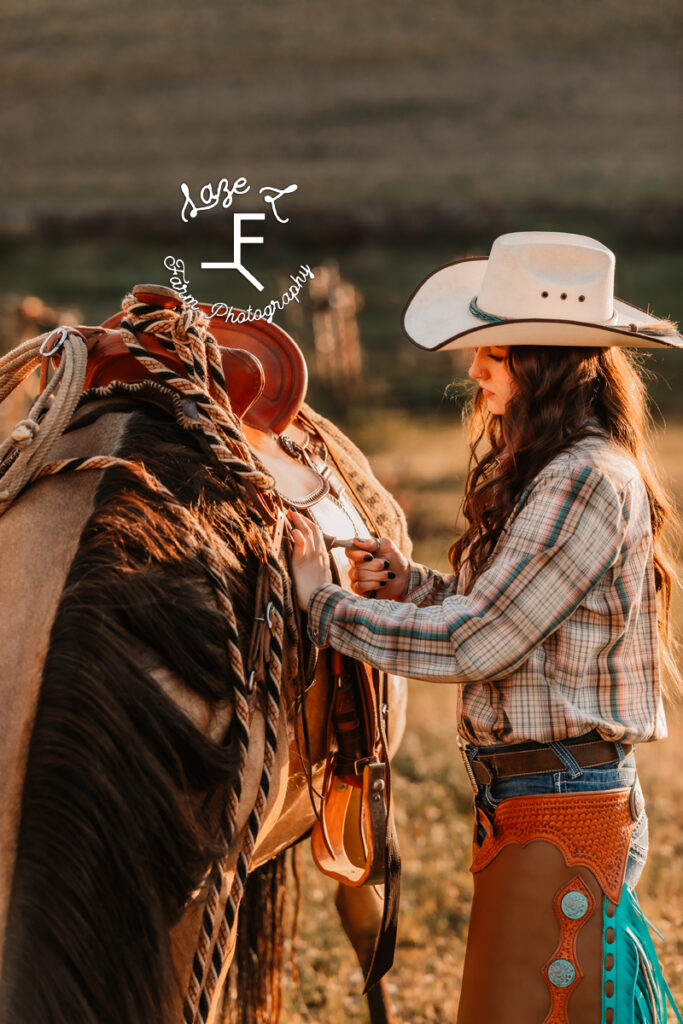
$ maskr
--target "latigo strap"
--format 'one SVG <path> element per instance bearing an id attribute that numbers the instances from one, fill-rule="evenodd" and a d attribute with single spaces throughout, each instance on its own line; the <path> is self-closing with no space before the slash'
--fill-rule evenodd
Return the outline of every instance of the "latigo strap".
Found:
<path id="1" fill-rule="evenodd" d="M 328 758 L 318 819 L 311 833 L 311 850 L 314 861 L 321 871 L 343 884 L 354 887 L 367 884 L 384 885 L 383 914 L 371 962 L 366 972 L 365 991 L 373 987 L 392 965 L 395 946 L 399 900 L 401 864 L 391 801 L 391 776 L 382 708 L 384 679 L 361 663 L 346 659 L 334 651 L 332 659 L 335 683 L 328 728 Z"/>

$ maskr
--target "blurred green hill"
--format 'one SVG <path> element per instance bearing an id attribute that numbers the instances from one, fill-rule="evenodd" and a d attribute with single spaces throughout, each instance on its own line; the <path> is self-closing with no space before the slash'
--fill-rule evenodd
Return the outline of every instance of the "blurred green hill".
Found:
<path id="1" fill-rule="evenodd" d="M 239 4 L 202 0 L 196 3 L 83 0 L 6 0 L 0 20 L 0 84 L 10 97 L 0 118 L 0 148 L 5 166 L 0 181 L 0 229 L 23 233 L 42 210 L 66 219 L 89 210 L 171 210 L 177 221 L 182 180 L 196 190 L 205 182 L 245 175 L 254 186 L 299 184 L 288 211 L 337 211 L 363 216 L 370 230 L 397 216 L 408 233 L 436 226 L 450 214 L 466 227 L 482 208 L 491 216 L 512 207 L 602 210 L 643 231 L 656 221 L 659 233 L 673 231 L 672 211 L 680 211 L 680 69 L 681 7 L 672 0 L 576 0 L 570 5 L 531 0 L 482 0 L 470 4 L 409 3 L 404 0 L 345 0 L 334 5 L 305 0 Z"/>
<path id="2" fill-rule="evenodd" d="M 598 237 L 617 252 L 617 295 L 681 320 L 680 59 L 682 8 L 672 0 L 576 0 L 570 5 L 537 0 L 485 0 L 464 4 L 392 0 L 343 0 L 334 4 L 297 0 L 167 2 L 6 0 L 0 13 L 0 86 L 9 98 L 0 111 L 0 307 L 28 293 L 81 312 L 86 322 L 96 322 L 117 309 L 121 296 L 137 281 L 168 281 L 162 260 L 169 252 L 184 257 L 197 298 L 247 306 L 256 293 L 234 273 L 198 270 L 201 260 L 225 258 L 232 245 L 232 211 L 214 209 L 185 226 L 180 219 L 182 181 L 196 198 L 203 183 L 246 176 L 253 189 L 239 208 L 254 210 L 259 187 L 299 185 L 281 208 L 289 223 L 267 225 L 267 245 L 250 247 L 249 265 L 273 296 L 298 265 L 334 258 L 365 298 L 359 318 L 365 370 L 358 408 L 391 405 L 432 411 L 442 404 L 443 387 L 458 369 L 446 354 L 426 357 L 405 343 L 400 331 L 400 310 L 418 281 L 438 264 L 469 254 L 484 254 L 497 233 L 525 228 L 572 230 Z M 680 415 L 683 371 L 679 352 L 651 360 L 665 380 L 652 389 L 665 415 Z M 352 404 L 312 381 L 312 401 L 342 419 Z M 8 333 L 0 347 L 15 343 Z"/>

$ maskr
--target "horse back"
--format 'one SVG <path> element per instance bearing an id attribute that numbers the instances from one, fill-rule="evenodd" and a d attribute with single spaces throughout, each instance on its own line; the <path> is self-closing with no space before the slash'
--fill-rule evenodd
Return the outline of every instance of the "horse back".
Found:
<path id="1" fill-rule="evenodd" d="M 217 592 L 231 594 L 239 624 L 245 622 L 255 578 L 257 531 L 233 484 L 213 471 L 204 453 L 162 412 L 139 407 L 126 412 L 103 412 L 93 421 L 62 436 L 50 459 L 104 454 L 139 463 L 145 472 L 133 475 L 123 466 L 47 477 L 28 488 L 0 520 L 3 573 L 1 629 L 3 654 L 2 698 L 9 711 L 3 730 L 0 782 L 2 825 L 0 929 L 4 947 L 0 1020 L 36 1024 L 162 1023 L 181 986 L 169 942 L 210 865 L 227 853 L 221 795 L 236 772 L 236 755 L 230 729 L 231 672 Z"/>

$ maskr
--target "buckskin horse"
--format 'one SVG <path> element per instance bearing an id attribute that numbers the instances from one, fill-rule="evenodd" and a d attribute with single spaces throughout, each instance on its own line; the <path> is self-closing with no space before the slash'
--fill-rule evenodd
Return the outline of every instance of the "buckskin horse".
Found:
<path id="1" fill-rule="evenodd" d="M 63 328 L 20 346 L 0 361 L 0 401 L 40 365 L 42 393 L 0 449 L 0 550 L 2 554 L 2 703 L 0 797 L 0 948 L 2 955 L 1 1024 L 219 1024 L 230 1016 L 225 979 L 242 935 L 256 946 L 240 957 L 239 1020 L 278 1020 L 278 997 L 257 992 L 246 968 L 256 960 L 272 975 L 280 938 L 283 852 L 312 830 L 320 864 L 341 883 L 336 904 L 366 977 L 372 1024 L 391 1019 L 382 976 L 391 961 L 396 920 L 398 857 L 392 829 L 388 757 L 397 747 L 405 723 L 405 680 L 370 678 L 362 667 L 314 652 L 293 599 L 287 560 L 286 504 L 306 508 L 330 537 L 331 555 L 343 583 L 346 562 L 339 540 L 382 534 L 409 548 L 403 513 L 373 476 L 365 458 L 340 431 L 304 404 L 305 362 L 285 331 L 261 321 L 234 327 L 215 325 L 162 286 L 139 286 L 124 300 L 123 311 L 98 328 Z"/>

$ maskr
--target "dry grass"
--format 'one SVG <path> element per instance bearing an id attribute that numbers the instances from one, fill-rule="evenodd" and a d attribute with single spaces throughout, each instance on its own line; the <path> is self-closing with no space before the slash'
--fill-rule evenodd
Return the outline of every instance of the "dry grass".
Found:
<path id="1" fill-rule="evenodd" d="M 398 1021 L 414 1024 L 444 1024 L 455 1021 L 471 892 L 471 879 L 468 871 L 471 836 L 470 791 L 454 742 L 455 728 L 454 689 L 416 681 L 410 685 L 408 729 L 395 764 L 396 809 L 403 860 L 403 882 L 397 956 L 389 981 Z M 397 418 L 368 424 L 356 432 L 356 440 L 370 453 L 374 469 L 406 505 L 416 542 L 416 558 L 442 568 L 465 466 L 465 449 L 461 427 L 444 421 L 403 422 Z M 680 709 L 669 712 L 670 739 L 638 750 L 639 767 L 648 807 L 651 835 L 650 857 L 638 888 L 644 911 L 666 936 L 666 944 L 657 942 L 663 966 L 674 995 L 683 1002 L 683 713 Z M 359 1024 L 367 1019 L 360 993 L 363 980 L 337 922 L 333 905 L 334 885 L 317 872 L 304 848 L 300 855 L 303 866 L 304 887 L 300 937 L 297 947 L 301 980 L 298 989 L 288 980 L 284 1018 L 287 1024 Z M 683 497 L 682 427 L 671 427 L 659 439 L 657 448 L 670 488 Z"/>
<path id="2" fill-rule="evenodd" d="M 395 763 L 394 784 L 397 820 L 403 858 L 403 881 L 398 947 L 389 982 L 398 1020 L 407 1024 L 444 1024 L 455 1021 L 471 894 L 471 879 L 468 871 L 471 834 L 470 791 L 455 745 L 454 688 L 411 682 L 407 733 Z M 466 467 L 466 448 L 462 429 L 454 412 L 445 409 L 442 415 L 431 420 L 409 419 L 390 413 L 349 430 L 368 455 L 379 478 L 390 487 L 407 512 L 418 560 L 446 570 L 445 552 L 452 534 Z M 683 1001 L 683 712 L 669 712 L 670 740 L 642 748 L 637 755 L 650 818 L 651 854 L 638 890 L 645 912 L 665 934 L 668 942 L 660 949 L 663 966 L 674 993 Z M 314 868 L 305 843 L 299 855 L 303 871 L 302 909 L 297 953 L 300 975 L 298 987 L 287 975 L 283 1019 L 286 1024 L 362 1024 L 367 1020 L 361 993 L 363 979 L 340 927 L 333 905 L 335 886 Z M 679 500 L 683 497 L 683 427 L 671 426 L 657 437 L 657 451 L 668 485 Z M 680 601 L 674 617 L 683 623 Z"/>

